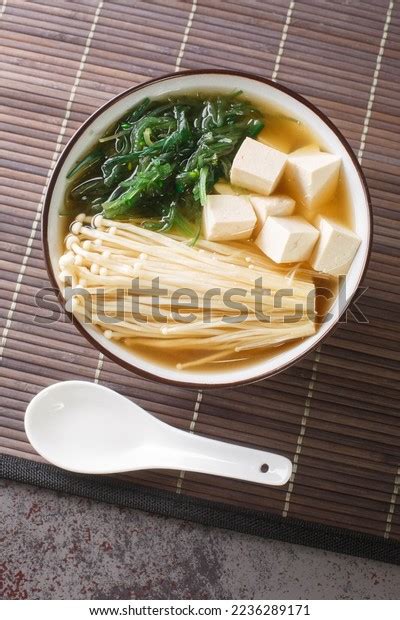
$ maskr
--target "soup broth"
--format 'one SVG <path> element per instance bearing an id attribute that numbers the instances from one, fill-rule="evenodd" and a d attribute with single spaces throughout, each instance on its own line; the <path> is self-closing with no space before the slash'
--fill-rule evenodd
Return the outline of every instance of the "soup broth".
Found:
<path id="1" fill-rule="evenodd" d="M 159 339 L 148 339 L 144 342 L 142 338 L 130 337 L 117 340 L 120 346 L 127 347 L 142 358 L 168 367 L 198 370 L 216 373 L 240 366 L 256 363 L 268 357 L 272 357 L 293 346 L 299 340 L 292 340 L 242 351 L 233 351 L 223 356 L 217 356 L 214 346 L 197 348 L 194 341 L 193 346 L 169 347 L 167 340 L 162 345 L 162 333 Z M 311 144 L 317 144 L 323 152 L 323 145 L 310 129 L 295 119 L 289 118 L 277 110 L 267 106 L 262 106 L 264 128 L 257 134 L 257 140 L 283 152 L 288 153 Z M 334 197 L 321 207 L 313 214 L 297 199 L 293 215 L 302 215 L 313 223 L 317 215 L 327 216 L 342 225 L 351 228 L 352 222 L 348 191 L 345 179 L 341 171 Z M 315 305 L 317 330 L 337 295 L 337 278 L 314 272 L 308 264 L 301 264 L 299 270 L 306 269 L 316 288 L 316 300 Z M 242 251 L 244 256 L 251 248 L 253 254 L 266 258 L 255 245 L 254 239 L 232 243 L 234 249 Z M 297 198 L 284 177 L 272 194 L 283 194 Z M 168 235 L 172 238 L 182 232 L 177 226 L 173 226 L 167 231 L 157 233 L 161 235 Z M 278 266 L 280 271 L 290 275 L 297 265 L 287 264 Z M 75 218 L 63 215 L 66 228 Z M 65 230 L 61 244 L 64 245 Z M 67 199 L 71 203 L 71 193 Z M 196 238 L 193 242 L 196 249 Z M 230 245 L 227 240 L 224 245 Z M 141 223 L 142 219 L 134 222 Z M 243 194 L 250 193 L 244 190 Z M 184 310 L 180 313 L 185 316 Z"/>

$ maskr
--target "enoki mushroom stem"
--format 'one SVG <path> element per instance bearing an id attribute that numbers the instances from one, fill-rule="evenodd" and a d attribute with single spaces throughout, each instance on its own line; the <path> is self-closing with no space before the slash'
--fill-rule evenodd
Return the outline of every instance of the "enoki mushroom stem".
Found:
<path id="1" fill-rule="evenodd" d="M 65 240 L 65 252 L 60 259 L 60 279 L 66 281 L 66 275 L 80 289 L 74 299 L 74 313 L 99 327 L 106 337 L 132 347 L 145 347 L 156 354 L 166 350 L 174 354 L 177 369 L 193 368 L 211 363 L 240 362 L 263 349 L 277 347 L 289 341 L 312 335 L 316 328 L 313 313 L 315 290 L 311 271 L 300 264 L 289 270 L 272 263 L 254 247 L 244 243 L 223 244 L 201 240 L 192 248 L 182 236 L 165 235 L 137 226 L 130 222 L 112 221 L 96 215 L 92 220 L 81 213 L 72 224 Z M 148 290 L 157 277 L 160 293 L 156 302 Z M 240 301 L 245 304 L 245 312 L 231 303 L 239 300 L 233 289 L 241 289 Z M 190 289 L 190 303 L 183 309 L 185 298 L 184 289 Z M 263 289 L 261 297 L 255 295 L 255 289 L 261 280 Z M 137 277 L 141 290 L 132 287 L 132 282 Z M 179 299 L 174 292 L 178 289 L 182 289 Z M 209 295 L 210 288 L 220 292 Z M 269 320 L 261 320 L 260 315 L 267 316 Z M 192 356 L 188 362 L 188 351 Z M 139 321 L 137 311 L 142 315 Z"/>

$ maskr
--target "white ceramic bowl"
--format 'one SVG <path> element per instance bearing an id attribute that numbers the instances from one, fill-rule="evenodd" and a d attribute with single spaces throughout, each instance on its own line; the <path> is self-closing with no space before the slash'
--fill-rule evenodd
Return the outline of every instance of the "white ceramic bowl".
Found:
<path id="1" fill-rule="evenodd" d="M 144 97 L 159 98 L 195 90 L 204 91 L 230 92 L 239 89 L 250 99 L 266 102 L 305 123 L 320 140 L 321 144 L 329 151 L 342 157 L 344 175 L 349 189 L 355 231 L 362 241 L 346 279 L 346 291 L 342 290 L 341 302 L 337 299 L 330 311 L 331 318 L 323 323 L 315 335 L 300 342 L 272 357 L 235 369 L 213 373 L 196 370 L 175 370 L 145 359 L 112 341 L 106 339 L 99 330 L 89 325 L 80 323 L 75 319 L 75 324 L 94 346 L 115 361 L 137 373 L 166 382 L 200 388 L 219 386 L 232 386 L 252 382 L 272 375 L 286 368 L 301 358 L 320 343 L 332 330 L 347 307 L 355 293 L 365 272 L 370 252 L 372 228 L 372 216 L 367 186 L 360 167 L 348 143 L 333 124 L 314 106 L 295 93 L 275 83 L 255 76 L 224 71 L 194 71 L 169 75 L 127 90 L 110 101 L 93 114 L 74 135 L 61 155 L 50 180 L 45 201 L 42 224 L 42 236 L 48 271 L 53 284 L 59 289 L 57 275 L 60 252 L 60 219 L 58 213 L 65 193 L 67 171 L 104 133 L 105 129 L 114 123 Z"/>

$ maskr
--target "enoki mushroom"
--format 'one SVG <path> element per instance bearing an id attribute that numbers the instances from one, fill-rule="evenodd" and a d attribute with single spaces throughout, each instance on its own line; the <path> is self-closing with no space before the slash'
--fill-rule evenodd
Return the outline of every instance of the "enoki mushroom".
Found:
<path id="1" fill-rule="evenodd" d="M 315 334 L 314 307 L 315 289 L 311 271 L 299 265 L 290 271 L 273 263 L 249 243 L 218 243 L 201 240 L 192 248 L 183 237 L 157 233 L 127 222 L 106 220 L 100 214 L 91 219 L 82 214 L 75 219 L 65 240 L 65 252 L 59 260 L 59 279 L 64 283 L 66 296 L 72 296 L 73 314 L 100 327 L 106 337 L 131 347 L 140 346 L 161 355 L 163 351 L 172 352 L 178 369 L 196 367 L 210 363 L 241 362 L 261 350 L 280 346 L 286 342 Z M 150 289 L 157 277 L 160 294 L 156 300 Z"/>

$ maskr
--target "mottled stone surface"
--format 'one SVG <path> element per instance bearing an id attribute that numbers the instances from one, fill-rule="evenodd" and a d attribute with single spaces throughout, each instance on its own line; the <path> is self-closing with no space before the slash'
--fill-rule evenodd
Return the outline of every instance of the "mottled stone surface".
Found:
<path id="1" fill-rule="evenodd" d="M 120 599 L 245 598 L 276 599 L 301 598 L 398 598 L 400 583 L 400 567 L 393 566 L 279 542 L 267 540 L 99 503 L 10 482 L 0 480 L 0 597 L 5 598 Z"/>

